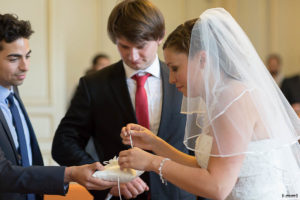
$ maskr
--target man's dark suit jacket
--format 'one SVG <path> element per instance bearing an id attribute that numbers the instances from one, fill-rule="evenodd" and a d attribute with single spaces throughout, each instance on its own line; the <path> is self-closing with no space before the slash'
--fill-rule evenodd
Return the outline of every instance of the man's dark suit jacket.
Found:
<path id="1" fill-rule="evenodd" d="M 300 75 L 299 75 L 284 79 L 281 86 L 281 89 L 283 93 L 289 102 L 290 104 L 299 103 L 300 103 Z"/>
<path id="2" fill-rule="evenodd" d="M 65 194 L 64 185 L 64 167 L 42 167 L 43 163 L 42 156 L 31 124 L 23 104 L 16 90 L 16 95 L 27 123 L 30 135 L 32 154 L 32 163 L 37 166 L 25 167 L 27 168 L 21 166 L 21 157 L 16 148 L 4 115 L 1 109 L 0 112 L 0 200 L 26 200 L 26 196 L 25 193 L 36 193 L 36 199 L 38 200 L 43 199 L 43 193 L 52 194 Z"/>
<path id="3" fill-rule="evenodd" d="M 121 128 L 129 123 L 137 123 L 133 107 L 127 85 L 125 71 L 121 61 L 90 75 L 81 78 L 79 85 L 68 110 L 65 116 L 62 120 L 56 132 L 53 143 L 52 150 L 52 156 L 60 165 L 78 165 L 95 162 L 91 156 L 84 151 L 86 145 L 90 137 L 93 137 L 96 150 L 99 158 L 101 162 L 106 161 L 118 155 L 120 151 L 127 149 L 129 147 L 122 144 L 120 136 Z M 176 90 L 175 86 L 168 83 L 169 72 L 165 64 L 160 61 L 163 90 L 163 98 L 161 118 L 158 136 L 160 137 L 176 148 L 184 152 L 188 152 L 183 143 L 184 130 L 185 126 L 185 116 L 180 113 L 182 95 Z M 166 186 L 162 184 L 158 175 L 154 173 L 150 172 L 151 200 L 192 200 L 196 197 L 178 188 L 170 183 Z M 109 190 L 104 191 L 93 192 L 95 199 L 104 199 Z M 141 193 L 136 199 L 147 199 Z"/>

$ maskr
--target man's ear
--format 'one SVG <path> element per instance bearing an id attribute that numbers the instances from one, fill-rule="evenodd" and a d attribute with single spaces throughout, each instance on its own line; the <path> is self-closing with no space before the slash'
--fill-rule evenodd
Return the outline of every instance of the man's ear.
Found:
<path id="1" fill-rule="evenodd" d="M 158 45 L 160 45 L 163 41 L 165 34 L 165 30 L 163 36 L 163 37 L 158 39 Z"/>
<path id="2" fill-rule="evenodd" d="M 162 44 L 163 40 L 163 39 L 164 38 L 160 39 L 156 42 L 158 42 L 158 45 Z"/>

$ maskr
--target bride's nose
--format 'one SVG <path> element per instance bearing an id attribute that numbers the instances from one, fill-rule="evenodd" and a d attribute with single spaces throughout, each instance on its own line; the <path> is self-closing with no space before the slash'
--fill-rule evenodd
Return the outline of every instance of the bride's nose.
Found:
<path id="1" fill-rule="evenodd" d="M 169 78 L 169 83 L 171 84 L 175 84 L 176 82 L 176 80 L 174 72 L 170 71 Z"/>

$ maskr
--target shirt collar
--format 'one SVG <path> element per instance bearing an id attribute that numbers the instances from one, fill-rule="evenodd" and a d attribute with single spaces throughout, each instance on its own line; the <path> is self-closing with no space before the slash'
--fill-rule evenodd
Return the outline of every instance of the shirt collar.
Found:
<path id="1" fill-rule="evenodd" d="M 0 102 L 5 103 L 6 103 L 6 99 L 9 95 L 12 91 L 13 93 L 13 87 L 10 88 L 12 89 L 8 89 L 0 85 Z"/>
<path id="2" fill-rule="evenodd" d="M 135 75 L 135 74 L 140 73 L 149 73 L 153 76 L 159 78 L 160 78 L 160 68 L 158 56 L 156 54 L 156 56 L 153 62 L 150 66 L 143 70 L 135 70 L 131 68 L 123 61 L 123 65 L 125 70 L 126 78 L 128 79 Z"/>

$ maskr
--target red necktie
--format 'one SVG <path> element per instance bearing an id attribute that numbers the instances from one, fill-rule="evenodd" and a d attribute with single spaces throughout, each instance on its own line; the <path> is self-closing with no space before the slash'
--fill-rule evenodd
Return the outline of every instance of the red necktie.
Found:
<path id="1" fill-rule="evenodd" d="M 135 103 L 136 115 L 138 123 L 139 124 L 149 129 L 149 120 L 148 103 L 146 89 L 145 91 L 144 85 L 147 79 L 150 75 L 148 72 L 147 74 L 140 76 L 137 75 L 137 74 L 132 77 L 132 79 L 136 80 L 137 87 L 136 90 Z"/>
<path id="2" fill-rule="evenodd" d="M 146 89 L 145 91 L 144 85 L 148 77 L 152 75 L 148 73 L 144 74 L 146 75 L 138 76 L 137 74 L 132 77 L 132 79 L 136 80 L 136 86 L 137 84 L 136 90 L 135 103 L 136 115 L 138 123 L 139 124 L 149 129 L 149 120 L 148 103 Z M 149 191 L 147 196 L 147 200 L 151 200 L 150 191 Z M 149 174 L 147 174 L 148 178 L 149 180 Z"/>

